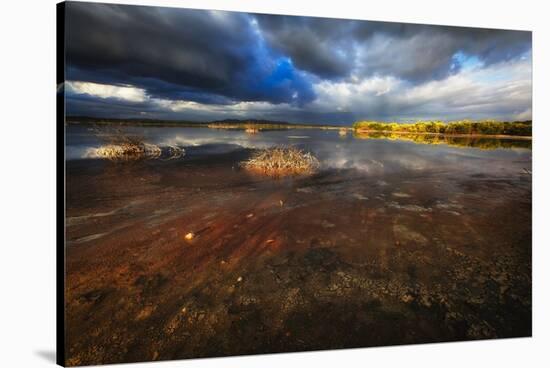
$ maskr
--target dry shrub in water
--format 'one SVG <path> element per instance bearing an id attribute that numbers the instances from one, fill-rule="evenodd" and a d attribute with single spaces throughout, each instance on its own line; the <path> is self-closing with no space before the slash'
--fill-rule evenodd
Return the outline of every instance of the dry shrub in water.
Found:
<path id="1" fill-rule="evenodd" d="M 111 160 L 121 161 L 136 160 L 146 158 L 157 158 L 161 156 L 162 152 L 158 146 L 144 142 L 142 137 L 127 135 L 119 129 L 116 129 L 112 131 L 99 131 L 96 133 L 99 138 L 103 140 L 106 144 L 96 150 L 96 154 L 101 157 Z"/>
<path id="2" fill-rule="evenodd" d="M 245 130 L 246 133 L 251 134 L 255 134 L 259 133 L 259 129 L 255 128 L 247 127 Z"/>
<path id="3" fill-rule="evenodd" d="M 319 162 L 312 154 L 293 147 L 275 147 L 261 150 L 256 153 L 249 159 L 240 165 L 248 170 L 270 176 L 276 177 L 292 175 L 309 174 L 313 173 L 319 168 Z"/>
<path id="4" fill-rule="evenodd" d="M 103 146 L 97 149 L 96 153 L 98 156 L 112 160 L 136 160 L 144 158 L 156 158 L 160 156 L 162 152 L 158 146 L 144 143 L 139 145 L 128 144 L 110 145 Z"/>

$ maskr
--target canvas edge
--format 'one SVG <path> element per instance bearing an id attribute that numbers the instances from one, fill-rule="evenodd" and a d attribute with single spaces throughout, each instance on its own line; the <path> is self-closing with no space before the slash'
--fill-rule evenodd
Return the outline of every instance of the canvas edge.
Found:
<path id="1" fill-rule="evenodd" d="M 65 2 L 56 3 L 56 365 L 65 366 L 65 360 L 66 356 L 65 351 L 65 129 L 64 125 L 65 111 L 64 85 L 65 75 Z"/>

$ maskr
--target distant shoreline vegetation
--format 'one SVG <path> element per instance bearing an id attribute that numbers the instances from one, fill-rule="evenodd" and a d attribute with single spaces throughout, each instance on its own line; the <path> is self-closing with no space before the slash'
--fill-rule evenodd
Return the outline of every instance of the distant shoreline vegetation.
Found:
<path id="1" fill-rule="evenodd" d="M 473 121 L 467 120 L 445 122 L 439 121 L 423 121 L 412 123 L 382 122 L 376 121 L 361 121 L 353 123 L 353 128 L 355 132 L 360 133 L 376 132 L 383 133 L 436 134 L 475 136 L 475 135 L 492 136 L 507 136 L 532 137 L 532 121 L 526 121 L 503 122 L 494 120 Z"/>
<path id="2" fill-rule="evenodd" d="M 412 123 L 383 122 L 379 121 L 357 121 L 351 126 L 328 125 L 301 123 L 293 123 L 276 121 L 248 119 L 242 120 L 233 119 L 205 122 L 151 119 L 133 119 L 103 118 L 70 116 L 66 118 L 66 124 L 76 124 L 150 126 L 195 127 L 217 129 L 232 129 L 258 132 L 264 130 L 309 129 L 316 129 L 339 130 L 342 134 L 351 129 L 356 133 L 393 133 L 416 134 L 434 134 L 456 136 L 476 136 L 509 137 L 520 137 L 524 139 L 530 139 L 532 135 L 532 121 L 519 121 L 507 122 L 492 120 L 473 121 L 467 120 L 451 121 L 447 122 L 439 121 L 420 121 Z"/>
<path id="3" fill-rule="evenodd" d="M 304 129 L 352 129 L 350 127 L 331 125 L 322 125 L 302 123 L 293 123 L 277 121 L 248 119 L 239 120 L 237 119 L 231 119 L 203 122 L 176 120 L 144 119 L 99 118 L 91 117 L 68 116 L 65 123 L 70 124 L 116 125 L 123 126 L 154 126 L 187 127 L 193 127 L 219 129 L 254 130 L 267 130 Z"/>

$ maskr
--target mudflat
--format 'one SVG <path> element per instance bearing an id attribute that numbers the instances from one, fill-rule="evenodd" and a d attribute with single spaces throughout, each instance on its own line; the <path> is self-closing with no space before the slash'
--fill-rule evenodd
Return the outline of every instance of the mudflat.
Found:
<path id="1" fill-rule="evenodd" d="M 312 152 L 321 162 L 319 170 L 309 175 L 274 178 L 249 173 L 238 165 L 251 156 L 259 143 L 279 142 L 264 132 L 248 139 L 243 133 L 231 133 L 231 140 L 237 142 L 228 149 L 227 132 L 210 133 L 218 136 L 185 148 L 186 156 L 175 160 L 140 160 L 122 163 L 96 159 L 74 159 L 67 161 L 66 258 L 66 318 L 67 364 L 78 365 L 387 345 L 531 336 L 531 151 L 525 148 L 489 150 L 338 137 L 338 132 L 324 132 L 322 137 L 301 140 L 297 145 Z M 313 133 L 275 133 L 309 137 Z M 296 140 L 286 137 L 288 145 Z"/>

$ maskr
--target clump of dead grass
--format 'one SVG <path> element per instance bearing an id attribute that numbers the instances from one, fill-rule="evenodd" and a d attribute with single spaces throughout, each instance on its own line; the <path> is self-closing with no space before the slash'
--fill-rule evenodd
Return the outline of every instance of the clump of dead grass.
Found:
<path id="1" fill-rule="evenodd" d="M 303 151 L 294 147 L 275 147 L 258 151 L 249 159 L 240 165 L 250 171 L 274 177 L 277 177 L 293 175 L 312 174 L 319 168 L 319 161 L 311 153 Z"/>
<path id="2" fill-rule="evenodd" d="M 98 137 L 106 143 L 95 151 L 97 156 L 115 161 L 124 161 L 159 158 L 161 156 L 162 152 L 161 148 L 156 145 L 145 143 L 143 137 L 126 134 L 119 129 L 115 129 L 113 130 L 96 132 Z"/>
<path id="3" fill-rule="evenodd" d="M 260 130 L 256 128 L 251 127 L 247 127 L 245 130 L 246 133 L 249 134 L 255 134 L 259 133 Z"/>
<path id="4" fill-rule="evenodd" d="M 96 150 L 96 154 L 100 157 L 112 160 L 121 161 L 137 160 L 146 158 L 151 159 L 160 157 L 162 151 L 158 146 L 144 143 L 140 144 L 128 144 L 123 144 L 102 146 Z"/>

